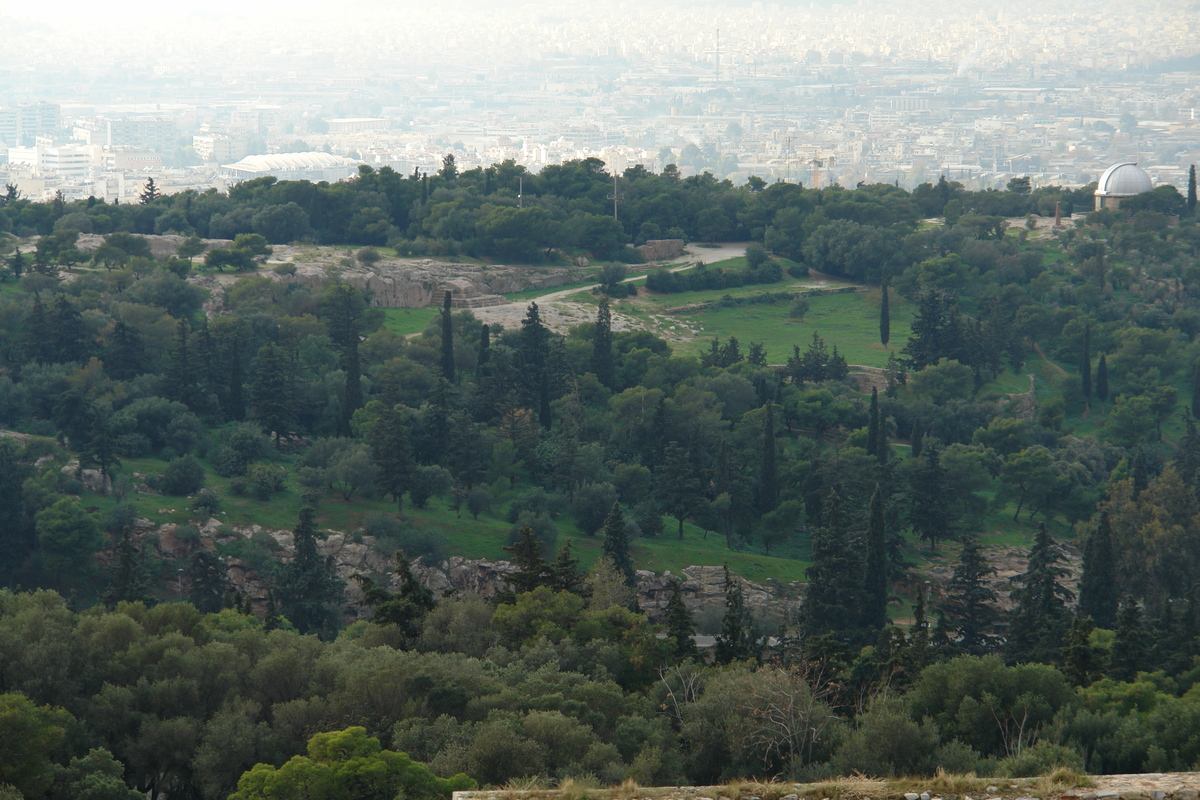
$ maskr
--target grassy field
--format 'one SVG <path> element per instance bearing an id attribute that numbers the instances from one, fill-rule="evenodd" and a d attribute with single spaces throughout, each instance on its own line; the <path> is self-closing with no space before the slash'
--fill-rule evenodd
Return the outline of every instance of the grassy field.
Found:
<path id="1" fill-rule="evenodd" d="M 816 330 L 831 349 L 835 345 L 850 364 L 885 367 L 890 353 L 903 346 L 912 316 L 912 306 L 893 293 L 890 304 L 892 337 L 889 350 L 879 342 L 879 313 L 880 291 L 873 290 L 866 293 L 820 295 L 808 298 L 809 310 L 802 319 L 789 317 L 790 302 L 784 302 L 719 309 L 707 309 L 679 316 L 700 326 L 704 333 L 685 348 L 696 353 L 707 350 L 710 338 L 736 336 L 744 346 L 756 341 L 765 343 L 770 363 L 782 363 L 795 345 L 806 348 Z"/>
<path id="2" fill-rule="evenodd" d="M 422 332 L 431 320 L 437 317 L 441 310 L 440 306 L 430 306 L 422 308 L 386 308 L 384 326 L 398 335 L 407 335 Z"/>

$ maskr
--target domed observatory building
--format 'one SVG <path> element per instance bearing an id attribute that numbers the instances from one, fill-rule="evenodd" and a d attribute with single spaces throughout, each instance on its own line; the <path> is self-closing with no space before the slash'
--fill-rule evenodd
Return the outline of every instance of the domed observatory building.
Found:
<path id="1" fill-rule="evenodd" d="M 1121 200 L 1154 189 L 1153 181 L 1147 173 L 1131 161 L 1110 166 L 1100 177 L 1095 194 L 1095 210 L 1108 209 L 1115 210 L 1119 208 Z"/>

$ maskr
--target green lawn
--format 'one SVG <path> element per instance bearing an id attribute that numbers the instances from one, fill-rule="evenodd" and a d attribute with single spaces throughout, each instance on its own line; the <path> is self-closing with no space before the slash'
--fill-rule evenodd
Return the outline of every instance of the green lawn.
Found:
<path id="1" fill-rule="evenodd" d="M 385 309 L 384 327 L 399 335 L 407 335 L 422 332 L 431 320 L 437 317 L 440 312 L 440 306 L 430 306 L 422 308 L 391 308 Z"/>
<path id="2" fill-rule="evenodd" d="M 706 351 L 712 336 L 727 338 L 735 335 L 744 346 L 757 341 L 765 343 L 770 363 L 783 363 L 795 344 L 805 348 L 816 330 L 831 349 L 835 345 L 849 363 L 880 367 L 886 366 L 889 354 L 904 345 L 913 314 L 913 306 L 893 292 L 890 299 L 891 333 L 890 350 L 879 343 L 879 290 L 866 293 L 820 295 L 808 298 L 810 311 L 801 319 L 788 317 L 790 302 L 784 302 L 719 309 L 708 309 L 678 316 L 703 327 L 702 335 L 681 349 L 697 352 Z"/>

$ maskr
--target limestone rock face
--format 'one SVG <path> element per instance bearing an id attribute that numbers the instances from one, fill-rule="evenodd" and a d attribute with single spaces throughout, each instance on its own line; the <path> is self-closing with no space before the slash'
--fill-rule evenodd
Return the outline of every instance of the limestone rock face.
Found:
<path id="1" fill-rule="evenodd" d="M 644 261 L 657 261 L 676 258 L 682 255 L 684 251 L 685 243 L 683 239 L 662 239 L 658 240 L 651 240 L 636 248 Z"/>
<path id="2" fill-rule="evenodd" d="M 369 268 L 357 267 L 342 269 L 341 276 L 346 283 L 372 293 L 372 305 L 385 308 L 422 307 L 441 302 L 446 290 L 453 291 L 452 299 L 458 306 L 470 305 L 468 299 L 535 289 L 550 288 L 582 278 L 583 274 L 577 268 L 458 264 L 431 259 L 410 259 L 401 261 L 380 261 Z M 315 288 L 326 279 L 327 264 L 320 262 L 297 261 L 293 276 L 275 276 L 282 280 L 296 281 Z"/>
<path id="3" fill-rule="evenodd" d="M 181 560 L 198 550 L 217 553 L 217 547 L 255 539 L 265 542 L 279 560 L 286 563 L 294 556 L 294 534 L 289 530 L 269 530 L 257 525 L 230 527 L 215 517 L 194 524 L 200 535 L 179 536 L 180 525 L 164 524 L 156 527 L 149 520 L 139 519 L 134 526 L 135 539 L 150 544 L 161 558 Z M 353 576 L 368 575 L 395 591 L 400 585 L 393 554 L 377 547 L 373 536 L 350 536 L 330 530 L 316 542 L 319 553 L 346 584 L 343 612 L 347 620 L 366 618 L 361 588 Z M 458 595 L 475 594 L 490 598 L 506 587 L 508 577 L 518 570 L 509 560 L 492 561 L 455 556 L 436 564 L 414 563 L 413 574 L 439 598 L 448 592 Z M 671 596 L 673 579 L 680 578 L 685 603 L 693 610 L 725 602 L 724 568 L 712 566 L 685 567 L 681 576 L 673 576 L 669 571 L 661 575 L 640 569 L 637 574 L 637 598 L 643 610 L 654 619 L 660 618 Z M 790 619 L 798 605 L 802 587 L 796 583 L 785 587 L 758 584 L 739 578 L 746 605 Z M 232 587 L 251 600 L 258 612 L 265 612 L 269 576 L 260 574 L 253 565 L 231 555 L 223 558 Z"/>
<path id="4" fill-rule="evenodd" d="M 186 238 L 180 235 L 172 234 L 162 235 L 137 235 L 148 242 L 152 254 L 157 258 L 165 258 L 176 255 L 178 248 Z M 81 234 L 77 241 L 77 247 L 81 252 L 92 253 L 103 244 L 104 236 L 96 234 Z M 207 239 L 203 241 L 207 250 L 219 248 L 229 248 L 232 244 L 232 240 L 220 239 Z"/>

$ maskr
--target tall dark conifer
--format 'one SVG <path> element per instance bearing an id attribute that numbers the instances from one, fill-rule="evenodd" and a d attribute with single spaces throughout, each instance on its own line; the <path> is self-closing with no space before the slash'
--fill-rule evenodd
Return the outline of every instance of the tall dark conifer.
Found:
<path id="1" fill-rule="evenodd" d="M 614 503 L 605 520 L 603 528 L 604 538 L 602 545 L 602 552 L 612 560 L 614 566 L 624 578 L 627 585 L 634 586 L 636 582 L 636 577 L 631 555 L 629 538 L 622 510 L 619 501 Z"/>
<path id="2" fill-rule="evenodd" d="M 1061 563 L 1064 558 L 1061 550 L 1053 540 L 1043 522 L 1030 551 L 1026 573 L 1013 579 L 1022 586 L 1013 592 L 1017 605 L 1011 615 L 1008 638 L 1009 657 L 1014 661 L 1052 663 L 1059 659 L 1069 622 L 1066 603 L 1074 594 L 1061 583 L 1069 572 Z"/>
<path id="3" fill-rule="evenodd" d="M 752 621 L 745 606 L 744 595 L 739 578 L 733 575 L 726 564 L 724 568 L 725 602 L 725 612 L 720 633 L 717 638 L 714 650 L 715 661 L 719 664 L 727 664 L 735 661 L 754 660 L 758 658 L 761 651 L 761 643 L 755 633 Z"/>
<path id="4" fill-rule="evenodd" d="M 294 531 L 295 552 L 292 561 L 279 568 L 276 582 L 280 611 L 301 633 L 315 633 L 329 636 L 339 627 L 339 612 L 337 605 L 343 597 L 344 582 L 338 578 L 317 549 L 316 507 L 307 497 L 300 508 L 298 523 Z"/>
<path id="5" fill-rule="evenodd" d="M 958 563 L 949 583 L 946 600 L 942 605 L 943 612 L 957 634 L 959 646 L 969 654 L 980 655 L 990 649 L 991 630 L 999 615 L 995 604 L 997 596 L 986 583 L 986 577 L 996 570 L 984 559 L 975 540 L 969 539 L 963 546 Z"/>
<path id="6" fill-rule="evenodd" d="M 1197 185 L 1196 168 L 1194 164 L 1189 167 L 1189 176 L 1188 180 L 1186 201 L 1189 213 L 1194 215 L 1197 204 Z"/>
<path id="7" fill-rule="evenodd" d="M 1093 391 L 1090 348 L 1090 324 L 1085 326 L 1080 365 L 1081 387 L 1086 403 L 1090 401 Z"/>
<path id="8" fill-rule="evenodd" d="M 390 495 L 397 504 L 399 514 L 403 512 L 403 497 L 410 487 L 413 468 L 408 422 L 403 413 L 393 406 L 380 409 L 371 428 L 370 443 L 371 459 L 377 470 L 375 484 L 378 489 Z"/>
<path id="9" fill-rule="evenodd" d="M 354 412 L 363 406 L 359 345 L 366 302 L 361 290 L 345 284 L 334 284 L 325 290 L 321 300 L 321 313 L 331 340 L 339 355 L 339 365 L 343 371 L 345 379 L 340 427 L 343 436 L 350 436 L 350 420 Z"/>
<path id="10" fill-rule="evenodd" d="M 878 456 L 880 420 L 879 413 L 878 393 L 877 388 L 872 387 L 871 400 L 869 409 L 867 442 L 866 450 L 869 455 Z"/>
<path id="11" fill-rule="evenodd" d="M 851 546 L 850 535 L 838 495 L 831 492 L 823 504 L 824 517 L 823 524 L 817 527 L 812 536 L 811 549 L 812 565 L 805 570 L 809 583 L 800 612 L 802 627 L 807 635 L 833 633 L 843 639 L 857 635 L 862 611 L 862 586 L 863 562 Z"/>
<path id="12" fill-rule="evenodd" d="M 1126 682 L 1134 680 L 1138 672 L 1146 667 L 1150 649 L 1145 630 L 1142 612 L 1138 604 L 1133 598 L 1126 596 L 1121 603 L 1116 624 L 1116 635 L 1111 648 L 1109 662 L 1109 675 L 1119 681 Z"/>
<path id="13" fill-rule="evenodd" d="M 696 633 L 695 621 L 683 600 L 681 582 L 677 579 L 671 580 L 672 594 L 668 601 L 665 612 L 666 631 L 668 639 L 672 642 L 672 655 L 677 661 L 695 657 L 699 654 L 692 636 Z"/>
<path id="14" fill-rule="evenodd" d="M 452 291 L 445 291 L 441 316 L 442 329 L 441 344 L 441 369 L 443 378 L 450 384 L 455 383 L 455 368 L 453 338 L 453 325 L 451 307 Z"/>
<path id="15" fill-rule="evenodd" d="M 889 298 L 890 290 L 890 281 L 885 280 L 882 285 L 882 293 L 879 324 L 880 328 L 880 341 L 886 348 L 890 340 L 890 302 Z"/>
<path id="16" fill-rule="evenodd" d="M 611 314 L 607 295 L 601 295 L 598 308 L 591 361 L 592 370 L 601 384 L 611 389 L 614 387 Z"/>
<path id="17" fill-rule="evenodd" d="M 773 406 L 769 402 L 765 407 L 762 434 L 762 455 L 758 489 L 758 510 L 760 514 L 765 514 L 775 509 L 779 501 L 779 491 L 776 460 L 776 452 L 775 431 Z"/>
<path id="18" fill-rule="evenodd" d="M 877 629 L 887 624 L 887 611 L 888 593 L 886 532 L 884 512 L 884 504 L 878 484 L 871 498 L 869 507 L 864 581 L 865 591 L 863 623 L 865 627 Z"/>
<path id="19" fill-rule="evenodd" d="M 1091 617 L 1095 624 L 1101 628 L 1112 629 L 1116 621 L 1119 601 L 1119 593 L 1117 583 L 1115 553 L 1108 510 L 1102 510 L 1096 529 L 1087 538 L 1084 548 L 1081 576 L 1079 586 L 1079 611 Z"/>
<path id="20" fill-rule="evenodd" d="M 940 462 L 940 455 L 936 446 L 929 446 L 922 453 L 913 471 L 909 488 L 911 503 L 909 517 L 910 523 L 921 539 L 929 542 L 932 551 L 936 551 L 938 542 L 949 537 L 951 524 L 945 469 Z"/>
<path id="21" fill-rule="evenodd" d="M 913 420 L 910 436 L 910 458 L 915 460 L 921 456 L 924 434 L 924 430 L 922 422 L 918 419 Z"/>
<path id="22" fill-rule="evenodd" d="M 1106 360 L 1106 355 L 1102 353 L 1100 357 L 1097 369 L 1095 385 L 1095 395 L 1099 401 L 1103 402 L 1107 400 L 1109 393 L 1108 376 L 1108 372 Z"/>
<path id="23" fill-rule="evenodd" d="M 477 363 L 476 378 L 477 382 L 482 382 L 488 371 L 488 363 L 490 359 L 490 325 L 484 324 L 481 329 Z"/>
<path id="24" fill-rule="evenodd" d="M 177 322 L 175 341 L 170 353 L 165 381 L 168 398 L 189 405 L 195 401 L 196 378 L 190 346 L 190 337 L 188 323 L 182 319 Z"/>

